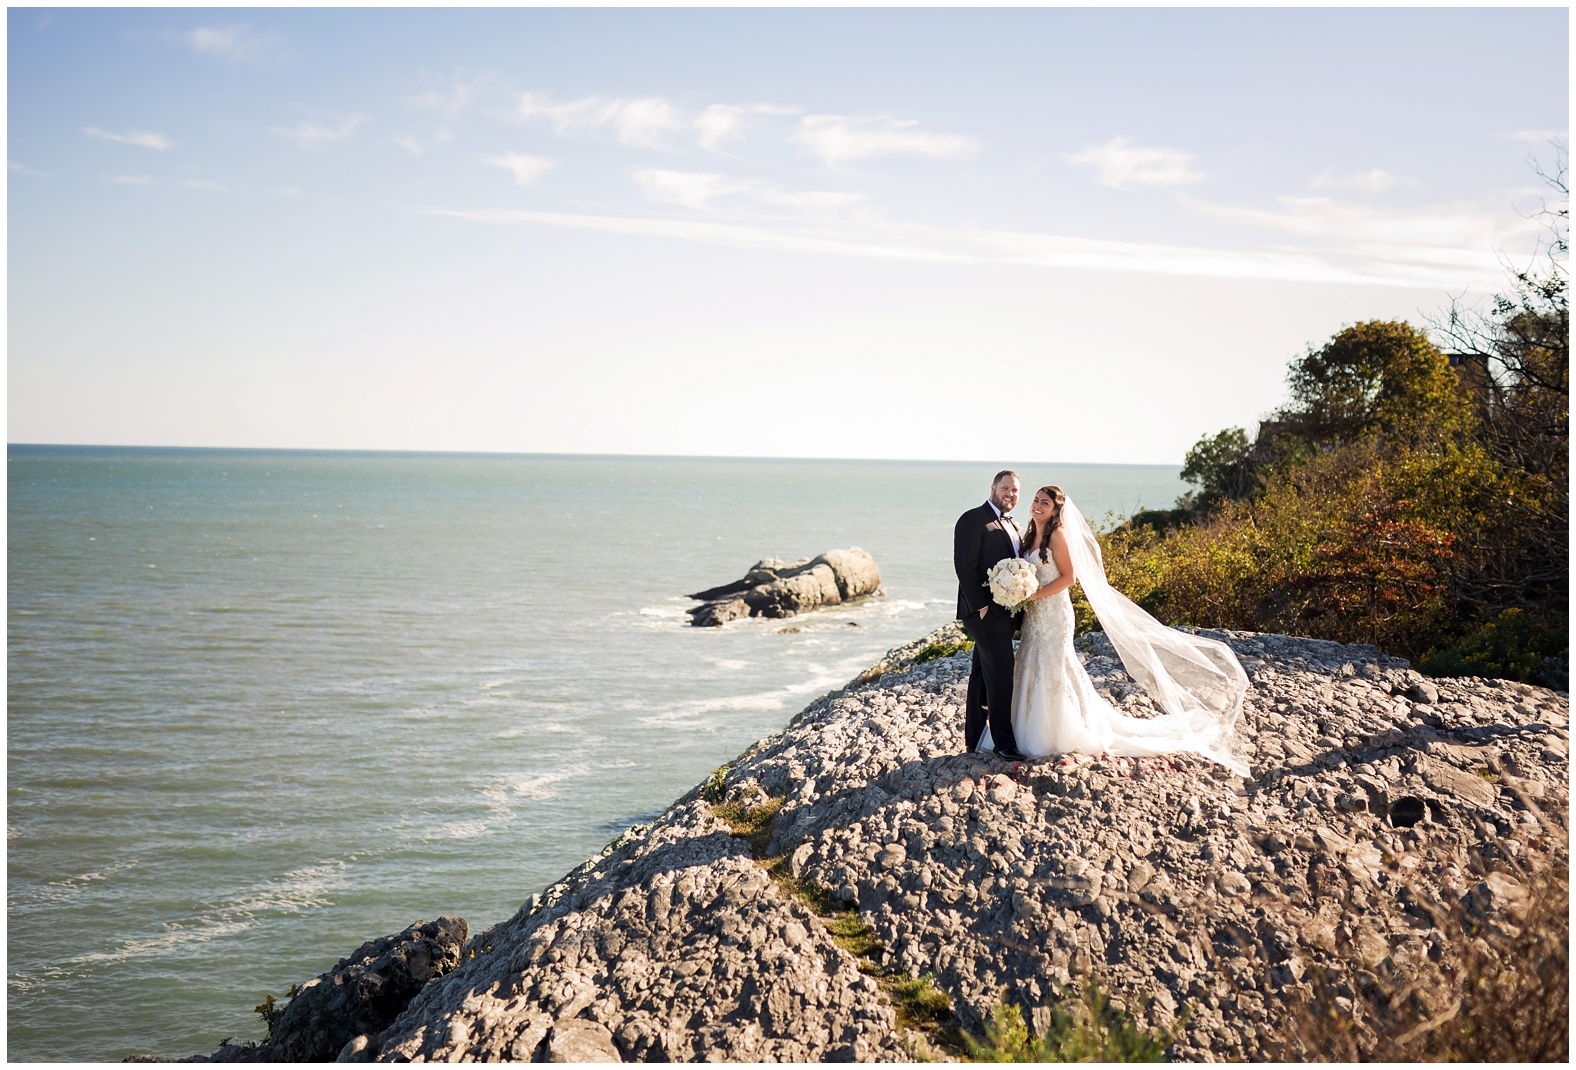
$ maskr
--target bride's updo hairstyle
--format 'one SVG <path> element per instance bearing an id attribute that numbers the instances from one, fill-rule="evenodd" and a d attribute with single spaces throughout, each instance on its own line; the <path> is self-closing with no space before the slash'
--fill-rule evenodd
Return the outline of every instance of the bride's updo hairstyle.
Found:
<path id="1" fill-rule="evenodd" d="M 1044 493 L 1053 502 L 1053 508 L 1047 520 L 1043 539 L 1039 540 L 1039 551 L 1042 562 L 1050 562 L 1049 543 L 1049 536 L 1062 526 L 1062 517 L 1066 496 L 1060 488 L 1055 486 L 1044 486 L 1035 493 Z M 1028 531 L 1028 542 L 1035 542 L 1037 536 L 1036 527 L 1038 522 L 1031 519 Z"/>

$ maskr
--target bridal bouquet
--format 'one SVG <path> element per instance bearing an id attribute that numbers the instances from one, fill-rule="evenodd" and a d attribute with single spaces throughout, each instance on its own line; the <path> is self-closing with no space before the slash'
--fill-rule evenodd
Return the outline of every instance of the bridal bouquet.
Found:
<path id="1" fill-rule="evenodd" d="M 1008 558 L 1000 561 L 990 569 L 988 576 L 990 590 L 995 601 L 1013 613 L 1020 611 L 1039 586 L 1035 569 L 1032 563 L 1021 558 Z"/>

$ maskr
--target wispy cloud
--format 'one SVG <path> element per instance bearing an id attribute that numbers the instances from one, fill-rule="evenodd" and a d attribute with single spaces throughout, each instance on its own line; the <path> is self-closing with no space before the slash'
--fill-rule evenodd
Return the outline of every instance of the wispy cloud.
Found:
<path id="1" fill-rule="evenodd" d="M 732 105 L 713 104 L 707 107 L 694 121 L 700 146 L 710 151 L 720 152 L 722 143 L 741 134 L 751 117 L 759 115 L 796 115 L 797 109 L 772 104 Z"/>
<path id="2" fill-rule="evenodd" d="M 685 126 L 677 109 L 663 97 L 648 97 L 633 99 L 593 96 L 572 100 L 556 100 L 546 93 L 527 92 L 521 95 L 517 113 L 523 119 L 546 118 L 559 136 L 611 126 L 622 143 L 636 147 L 665 148 L 668 134 L 682 130 Z"/>
<path id="3" fill-rule="evenodd" d="M 192 30 L 164 35 L 168 39 L 185 46 L 197 53 L 233 60 L 246 60 L 260 58 L 277 52 L 282 39 L 275 33 L 256 31 L 245 24 L 214 27 L 200 27 Z"/>
<path id="4" fill-rule="evenodd" d="M 115 133 L 102 130 L 94 126 L 89 126 L 83 130 L 85 135 L 99 139 L 161 151 L 174 147 L 174 141 L 162 134 L 146 131 L 130 131 L 123 133 Z"/>
<path id="5" fill-rule="evenodd" d="M 367 115 L 357 113 L 326 118 L 324 121 L 306 119 L 292 127 L 277 127 L 269 129 L 271 133 L 291 139 L 302 149 L 311 149 L 345 139 L 370 119 Z"/>
<path id="6" fill-rule="evenodd" d="M 719 202 L 742 201 L 760 205 L 816 211 L 834 211 L 865 203 L 864 194 L 853 192 L 788 190 L 759 179 L 733 177 L 720 174 L 644 168 L 636 168 L 632 174 L 649 202 L 668 203 L 696 209 L 711 209 Z"/>
<path id="7" fill-rule="evenodd" d="M 409 153 L 416 156 L 424 155 L 424 150 L 418 139 L 414 135 L 407 134 L 394 137 L 395 144 Z"/>
<path id="8" fill-rule="evenodd" d="M 1520 237 L 1535 232 L 1538 226 L 1512 213 L 1493 211 L 1471 204 L 1413 205 L 1391 210 L 1327 197 L 1282 196 L 1275 199 L 1276 208 L 1262 208 L 1240 204 L 1217 204 L 1184 196 L 1183 203 L 1196 211 L 1300 237 L 1318 239 L 1343 248 L 1356 249 L 1386 246 L 1441 249 L 1489 250 L 1497 245 L 1515 244 Z"/>
<path id="9" fill-rule="evenodd" d="M 49 172 L 39 170 L 28 167 L 17 161 L 12 160 L 8 160 L 8 171 L 38 177 L 49 177 Z"/>
<path id="10" fill-rule="evenodd" d="M 516 114 L 524 120 L 546 119 L 557 136 L 566 137 L 608 129 L 626 146 L 672 150 L 689 141 L 710 152 L 723 153 L 726 143 L 741 137 L 762 117 L 800 115 L 800 108 L 770 103 L 708 105 L 698 113 L 688 112 L 662 96 L 628 97 L 593 95 L 565 100 L 543 92 L 521 93 Z M 793 129 L 789 139 L 832 165 L 854 160 L 901 155 L 955 158 L 976 152 L 979 145 L 965 136 L 924 130 L 917 121 L 881 116 L 816 115 L 803 117 Z"/>
<path id="11" fill-rule="evenodd" d="M 737 178 L 733 176 L 685 170 L 661 170 L 654 167 L 638 167 L 634 171 L 635 181 L 650 202 L 694 208 L 713 208 L 720 202 L 747 202 L 781 208 L 816 211 L 835 211 L 864 203 L 865 195 L 854 192 L 804 191 L 783 188 L 756 178 Z"/>
<path id="12" fill-rule="evenodd" d="M 502 156 L 485 158 L 483 162 L 510 171 L 518 185 L 528 187 L 554 166 L 555 161 L 526 154 L 516 153 L 509 153 Z"/>
<path id="13" fill-rule="evenodd" d="M 1419 179 L 1394 175 L 1381 169 L 1341 174 L 1328 169 L 1310 180 L 1310 186 L 1317 189 L 1350 190 L 1359 192 L 1376 193 L 1399 187 L 1416 188 L 1421 185 Z"/>
<path id="14" fill-rule="evenodd" d="M 737 247 L 940 261 L 951 261 L 959 258 L 917 246 L 910 248 L 888 247 L 815 232 L 713 222 L 515 210 L 483 210 L 477 211 L 433 209 L 428 214 L 500 225 L 546 225 L 632 235 L 664 237 Z"/>
<path id="15" fill-rule="evenodd" d="M 832 166 L 853 160 L 900 155 L 913 155 L 947 159 L 966 156 L 978 150 L 977 142 L 960 135 L 930 132 L 919 128 L 918 120 L 904 120 L 883 116 L 856 117 L 833 115 L 812 115 L 802 118 L 791 139 Z"/>
<path id="16" fill-rule="evenodd" d="M 433 210 L 429 213 L 486 224 L 552 226 L 742 248 L 945 263 L 977 263 L 1205 277 L 1437 289 L 1497 285 L 1503 272 L 1490 246 L 1480 243 L 1481 234 L 1456 233 L 1457 240 L 1418 247 L 1403 240 L 1426 228 L 1378 227 L 1348 235 L 1348 240 L 1332 244 L 1241 249 L 1192 247 L 1159 243 L 1103 241 L 1032 232 L 993 231 L 835 218 L 732 222 L 513 210 Z M 673 172 L 645 172 L 643 185 L 675 202 L 704 208 L 720 197 L 750 196 L 723 176 L 687 175 L 680 181 Z"/>
<path id="17" fill-rule="evenodd" d="M 128 174 L 114 175 L 104 174 L 100 176 L 105 181 L 113 184 L 135 186 L 172 185 L 205 192 L 232 192 L 232 187 L 209 179 L 191 178 L 177 180 L 159 179 L 148 175 Z"/>
<path id="18" fill-rule="evenodd" d="M 468 77 L 458 71 L 444 83 L 436 84 L 413 97 L 409 98 L 409 102 L 420 109 L 438 114 L 448 119 L 454 119 L 476 100 L 484 88 L 495 80 L 495 75 L 487 70 Z M 424 75 L 423 80 L 429 83 L 435 83 L 435 79 Z"/>
<path id="19" fill-rule="evenodd" d="M 1094 146 L 1066 157 L 1073 163 L 1096 167 L 1100 183 L 1117 188 L 1128 188 L 1136 186 L 1171 186 L 1199 181 L 1206 177 L 1192 167 L 1192 154 L 1173 149 L 1134 146 L 1129 137 L 1119 136 L 1104 145 Z"/>

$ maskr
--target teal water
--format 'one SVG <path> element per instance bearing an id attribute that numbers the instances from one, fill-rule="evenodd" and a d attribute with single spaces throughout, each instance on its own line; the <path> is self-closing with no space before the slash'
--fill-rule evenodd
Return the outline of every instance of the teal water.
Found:
<path id="1" fill-rule="evenodd" d="M 889 648 L 952 617 L 951 528 L 957 514 L 983 500 L 992 466 L 978 464 L 8 447 L 8 1056 L 18 1060 L 117 1060 L 136 1051 L 183 1056 L 263 1035 L 253 1005 L 324 969 L 363 941 L 444 912 L 464 915 L 478 928 L 504 918 L 635 820 L 658 811 L 827 689 L 839 686 Z M 684 593 L 734 579 L 761 556 L 799 557 L 846 545 L 870 550 L 883 570 L 884 598 L 784 621 L 744 621 L 719 629 L 686 628 Z M 1028 488 L 1057 481 L 1093 516 L 1167 505 L 1183 490 L 1174 467 L 1017 464 Z"/>

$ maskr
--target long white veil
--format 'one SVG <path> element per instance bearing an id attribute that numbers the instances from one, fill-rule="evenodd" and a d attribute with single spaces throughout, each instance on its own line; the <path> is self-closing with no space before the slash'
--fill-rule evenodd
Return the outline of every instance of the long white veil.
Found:
<path id="1" fill-rule="evenodd" d="M 1165 714 L 1153 720 L 1164 723 L 1168 737 L 1174 732 L 1187 749 L 1207 756 L 1245 777 L 1250 773 L 1236 730 L 1248 684 L 1247 675 L 1232 650 L 1224 643 L 1165 626 L 1110 585 L 1106 578 L 1100 546 L 1086 518 L 1068 497 L 1061 516 L 1074 575 L 1128 673 L 1140 683 Z"/>

